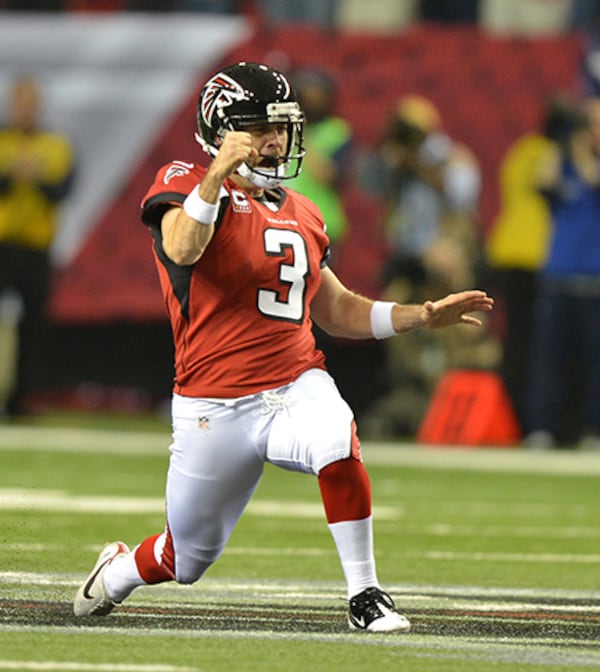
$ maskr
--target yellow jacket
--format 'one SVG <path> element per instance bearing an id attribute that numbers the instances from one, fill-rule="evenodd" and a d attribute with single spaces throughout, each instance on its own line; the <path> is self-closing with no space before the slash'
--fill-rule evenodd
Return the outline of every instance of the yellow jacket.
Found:
<path id="1" fill-rule="evenodd" d="M 36 249 L 45 250 L 50 246 L 55 236 L 57 224 L 57 204 L 68 192 L 74 167 L 74 157 L 72 147 L 68 139 L 61 135 L 43 131 L 35 131 L 28 133 L 15 129 L 0 129 L 0 243 L 8 242 Z M 26 165 L 31 167 L 32 177 L 26 177 Z"/>
<path id="2" fill-rule="evenodd" d="M 551 224 L 549 208 L 545 200 L 536 188 L 539 166 L 553 149 L 554 143 L 544 136 L 532 133 L 524 136 L 513 143 L 505 155 L 499 168 L 500 194 L 500 211 L 494 222 L 486 247 L 488 262 L 493 268 L 517 268 L 527 270 L 538 270 L 543 263 L 546 256 Z"/>

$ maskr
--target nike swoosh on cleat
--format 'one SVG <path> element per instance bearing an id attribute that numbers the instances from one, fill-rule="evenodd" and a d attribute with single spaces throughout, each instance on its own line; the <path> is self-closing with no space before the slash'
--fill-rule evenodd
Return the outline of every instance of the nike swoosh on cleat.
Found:
<path id="1" fill-rule="evenodd" d="M 352 619 L 354 624 L 359 627 L 363 629 L 366 627 L 364 616 L 362 616 L 359 618 L 353 615 Z"/>
<path id="2" fill-rule="evenodd" d="M 94 597 L 89 591 L 92 585 L 100 572 L 110 560 L 106 560 L 105 562 L 101 564 L 88 580 L 85 585 L 83 591 L 83 597 L 87 599 L 93 599 Z"/>

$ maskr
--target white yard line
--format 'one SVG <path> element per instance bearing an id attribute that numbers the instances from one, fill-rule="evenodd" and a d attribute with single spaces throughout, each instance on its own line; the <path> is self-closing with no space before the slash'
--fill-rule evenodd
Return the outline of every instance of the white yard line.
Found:
<path id="1" fill-rule="evenodd" d="M 514 526 L 489 525 L 483 526 L 477 525 L 438 523 L 419 525 L 402 521 L 402 531 L 437 537 L 496 538 L 522 538 L 529 539 L 533 538 L 548 539 L 600 539 L 600 528 L 596 527 L 568 526 L 563 527 L 551 526 L 538 526 L 528 525 Z"/>
<path id="2" fill-rule="evenodd" d="M 119 431 L 75 428 L 36 427 L 20 426 L 0 426 L 0 450 L 25 450 L 45 452 L 64 452 L 139 455 L 166 454 L 171 438 L 168 428 L 165 433 L 153 432 Z"/>
<path id="3" fill-rule="evenodd" d="M 81 495 L 62 490 L 26 488 L 0 488 L 0 511 L 36 511 L 57 513 L 107 515 L 164 515 L 164 497 L 137 497 L 110 495 Z M 600 529 L 574 526 L 556 527 L 534 526 L 530 525 L 506 527 L 495 525 L 482 533 L 480 526 L 440 524 L 417 528 L 420 532 L 436 536 L 492 536 L 521 537 L 554 535 L 563 538 L 599 538 Z M 537 503 L 514 501 L 501 503 L 480 501 L 475 502 L 437 501 L 435 506 L 445 514 L 460 515 L 466 520 L 496 515 L 500 511 L 529 520 L 538 519 L 554 519 L 555 514 L 565 512 L 565 508 L 559 504 Z M 297 500 L 288 501 L 263 499 L 257 496 L 250 503 L 245 512 L 245 516 L 307 519 L 322 520 L 324 516 L 322 504 L 319 500 L 312 502 Z M 379 522 L 392 522 L 412 528 L 401 506 L 374 505 L 373 510 L 374 518 Z M 568 509 L 573 518 L 589 514 L 587 507 L 573 503 Z"/>
<path id="4" fill-rule="evenodd" d="M 164 514 L 164 499 L 159 497 L 86 496 L 73 494 L 60 490 L 52 490 L 13 488 L 0 488 L 0 510 L 27 511 L 41 511 L 79 514 L 121 514 L 125 515 L 136 514 Z M 246 509 L 245 516 L 324 519 L 323 504 L 319 501 L 314 502 L 270 500 L 254 499 Z M 396 507 L 374 506 L 374 513 L 380 520 L 398 520 L 402 515 L 402 510 Z"/>
<path id="5" fill-rule="evenodd" d="M 207 600 L 227 602 L 234 599 L 250 599 L 256 603 L 267 602 L 271 605 L 274 600 L 304 599 L 314 601 L 325 601 L 336 604 L 342 601 L 343 582 L 324 581 L 252 580 L 221 579 L 205 577 L 195 587 L 171 583 L 138 589 L 129 603 L 150 604 L 157 602 L 164 606 L 188 604 L 206 604 Z M 455 608 L 490 609 L 492 605 L 500 605 L 503 610 L 514 608 L 519 605 L 531 608 L 542 605 L 544 609 L 552 609 L 547 600 L 560 602 L 560 609 L 567 611 L 581 611 L 581 605 L 569 603 L 586 601 L 585 611 L 600 612 L 600 591 L 533 588 L 411 584 L 393 584 L 385 587 L 393 594 L 399 597 L 403 603 L 430 605 L 434 602 L 449 602 Z M 69 588 L 80 585 L 85 574 L 0 571 L 0 595 L 5 587 L 11 585 L 38 587 L 54 586 L 58 588 Z M 93 546 L 86 549 L 95 552 L 101 547 Z M 239 548 L 241 553 L 253 549 Z"/>
<path id="6" fill-rule="evenodd" d="M 406 555 L 417 558 L 431 560 L 451 561 L 488 562 L 534 563 L 547 564 L 561 563 L 576 564 L 600 564 L 600 554 L 581 554 L 567 553 L 563 554 L 553 553 L 513 553 L 491 552 L 459 552 L 440 550 L 430 550 L 422 552 L 407 552 Z"/>
<path id="7" fill-rule="evenodd" d="M 467 470 L 512 473 L 541 473 L 561 475 L 600 475 L 600 454 L 569 450 L 560 450 L 545 452 L 532 452 L 517 448 L 492 448 L 476 449 L 461 447 L 433 447 L 401 442 L 381 442 L 365 441 L 362 446 L 366 465 L 419 467 L 452 470 Z M 147 432 L 30 426 L 0 426 L 0 450 L 17 450 L 134 455 L 167 455 L 171 437 L 168 427 L 164 432 Z"/>
<path id="8" fill-rule="evenodd" d="M 585 452 L 572 450 L 559 450 L 544 452 L 529 451 L 517 448 L 482 448 L 474 449 L 462 447 L 432 447 L 409 444 L 391 444 L 372 442 L 366 442 L 363 452 L 366 465 L 397 466 L 504 473 L 533 473 L 563 475 L 600 475 L 600 453 Z"/>
<path id="9" fill-rule="evenodd" d="M 37 671 L 52 672 L 50 671 L 85 672 L 193 672 L 198 668 L 193 668 L 169 665 L 119 664 L 115 663 L 99 664 L 78 662 L 56 661 L 44 661 L 44 662 L 29 660 L 0 660 L 0 670 Z"/>
<path id="10" fill-rule="evenodd" d="M 319 642 L 384 647 L 403 655 L 444 660 L 471 660 L 486 663 L 502 662 L 517 665 L 560 665 L 586 667 L 599 667 L 600 653 L 595 647 L 596 641 L 564 637 L 547 639 L 520 637 L 511 638 L 487 636 L 448 637 L 437 635 L 364 635 L 352 633 L 285 632 L 231 629 L 191 629 L 171 628 L 166 624 L 160 627 L 113 627 L 109 618 L 101 625 L 87 626 L 83 623 L 75 629 L 59 626 L 2 624 L 0 628 L 1 633 L 44 633 L 59 637 L 68 631 L 69 636 L 87 634 L 137 638 L 156 637 L 181 639 Z M 468 586 L 403 585 L 388 587 L 403 606 L 417 612 L 421 609 L 444 609 L 488 614 L 492 611 L 522 613 L 537 610 L 543 612 L 548 622 L 553 622 L 552 612 L 578 614 L 600 614 L 600 592 L 510 588 L 487 588 Z M 331 582 L 239 581 L 205 578 L 198 587 L 170 585 L 141 589 L 131 598 L 130 605 L 150 607 L 147 613 L 149 624 L 153 617 L 152 606 L 179 608 L 250 601 L 257 607 L 293 601 L 340 609 L 340 618 L 343 618 L 342 584 Z M 17 661 L 27 663 L 21 667 L 11 666 L 14 661 L 0 661 L 0 669 L 51 670 L 60 669 L 87 672 L 187 672 L 187 668 L 164 665 L 110 666 L 83 664 L 79 667 L 62 666 L 38 667 L 37 661 Z M 35 599 L 26 587 L 38 585 L 43 590 L 52 584 L 60 595 L 75 583 L 73 575 L 0 572 L 0 585 L 7 586 L 21 579 L 28 599 Z M 144 611 L 136 610 L 132 613 L 138 620 L 144 618 Z"/>
<path id="11" fill-rule="evenodd" d="M 432 635 L 382 635 L 355 633 L 289 633 L 273 631 L 211 630 L 196 629 L 192 630 L 157 628 L 121 628 L 106 626 L 80 627 L 68 633 L 138 637 L 189 639 L 255 640 L 335 643 L 382 647 L 425 658 L 442 659 L 471 660 L 520 664 L 595 667 L 600 666 L 600 654 L 593 649 L 586 650 L 585 645 L 595 643 L 568 639 L 563 640 L 516 638 L 509 642 L 502 638 L 496 641 L 487 637 L 448 637 Z M 65 629 L 59 626 L 1 626 L 0 631 L 10 632 L 45 633 L 57 635 L 64 633 Z M 119 667 L 99 668 L 80 667 L 74 670 L 113 670 L 119 672 Z M 157 672 L 150 667 L 139 666 L 141 672 Z M 187 668 L 165 668 L 180 672 Z"/>
<path id="12" fill-rule="evenodd" d="M 0 510 L 27 511 L 43 511 L 64 513 L 103 514 L 159 514 L 164 513 L 164 500 L 159 497 L 129 497 L 107 496 L 83 496 L 71 494 L 60 490 L 48 490 L 5 488 L 0 488 Z"/>

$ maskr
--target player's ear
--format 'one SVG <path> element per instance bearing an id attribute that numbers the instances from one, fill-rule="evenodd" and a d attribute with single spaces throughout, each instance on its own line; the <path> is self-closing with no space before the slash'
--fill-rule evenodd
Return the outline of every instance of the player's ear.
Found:
<path id="1" fill-rule="evenodd" d="M 218 147 L 219 147 L 223 144 L 224 140 L 225 137 L 229 130 L 225 129 L 220 129 L 220 131 L 214 134 L 214 145 Z"/>

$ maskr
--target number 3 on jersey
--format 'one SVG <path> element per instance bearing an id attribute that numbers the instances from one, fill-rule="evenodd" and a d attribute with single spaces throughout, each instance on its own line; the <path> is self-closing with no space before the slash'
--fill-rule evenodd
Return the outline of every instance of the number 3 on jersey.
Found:
<path id="1" fill-rule="evenodd" d="M 284 320 L 301 323 L 304 317 L 304 300 L 306 289 L 306 279 L 310 273 L 306 245 L 305 241 L 298 232 L 292 230 L 271 228 L 264 231 L 264 242 L 266 255 L 284 257 L 288 248 L 292 250 L 292 264 L 281 263 L 279 267 L 279 281 L 289 287 L 286 300 L 281 300 L 279 292 L 269 289 L 262 288 L 258 290 L 258 310 L 268 318 Z"/>

